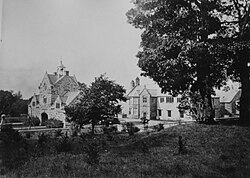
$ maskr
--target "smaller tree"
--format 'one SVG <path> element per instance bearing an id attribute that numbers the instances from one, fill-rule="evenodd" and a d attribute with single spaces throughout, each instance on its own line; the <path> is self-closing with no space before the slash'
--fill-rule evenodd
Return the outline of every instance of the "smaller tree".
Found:
<path id="1" fill-rule="evenodd" d="M 207 98 L 204 101 L 199 92 L 197 92 L 185 91 L 182 95 L 181 101 L 178 107 L 179 111 L 184 112 L 188 112 L 196 121 L 200 122 L 204 122 L 208 121 L 209 118 L 207 116 L 211 115 L 210 112 L 214 112 L 207 106 L 208 104 Z"/>
<path id="2" fill-rule="evenodd" d="M 85 87 L 79 100 L 79 102 L 74 105 L 69 106 L 65 108 L 65 112 L 68 117 L 67 122 L 74 122 L 81 126 L 88 123 L 92 124 L 92 134 L 94 134 L 94 128 L 97 123 L 101 121 L 106 120 L 113 117 L 118 114 L 121 110 L 121 105 L 119 105 L 119 101 L 126 101 L 125 93 L 125 89 L 121 86 L 113 81 L 109 80 L 105 75 L 101 75 L 100 77 L 96 78 L 94 82 L 93 81 L 89 87 Z"/>

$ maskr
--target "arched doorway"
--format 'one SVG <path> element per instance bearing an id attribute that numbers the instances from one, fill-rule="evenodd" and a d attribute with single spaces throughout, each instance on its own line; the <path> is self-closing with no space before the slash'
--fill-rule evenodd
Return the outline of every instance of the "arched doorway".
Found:
<path id="1" fill-rule="evenodd" d="M 44 122 L 48 120 L 48 116 L 47 113 L 43 112 L 41 115 L 41 125 L 44 125 L 46 123 Z"/>

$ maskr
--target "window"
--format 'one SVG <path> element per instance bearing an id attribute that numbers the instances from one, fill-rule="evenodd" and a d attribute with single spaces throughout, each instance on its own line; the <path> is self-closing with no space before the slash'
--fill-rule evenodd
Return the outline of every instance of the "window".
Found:
<path id="1" fill-rule="evenodd" d="M 129 115 L 131 115 L 131 108 L 129 108 Z"/>
<path id="2" fill-rule="evenodd" d="M 133 115 L 138 115 L 138 110 L 139 109 L 135 108 L 133 110 Z"/>
<path id="3" fill-rule="evenodd" d="M 44 89 L 47 90 L 47 86 L 45 82 L 44 85 Z"/>
<path id="4" fill-rule="evenodd" d="M 133 104 L 138 104 L 138 98 L 133 98 Z"/>
<path id="5" fill-rule="evenodd" d="M 143 99 L 143 103 L 147 103 L 147 97 L 144 96 Z"/>
<path id="6" fill-rule="evenodd" d="M 184 112 L 182 111 L 180 111 L 180 118 L 184 118 Z"/>
<path id="7" fill-rule="evenodd" d="M 160 108 L 158 111 L 158 116 L 162 116 L 162 110 Z"/>
<path id="8" fill-rule="evenodd" d="M 43 98 L 43 102 L 46 103 L 47 103 L 47 98 Z"/>
<path id="9" fill-rule="evenodd" d="M 160 99 L 160 103 L 164 102 L 164 98 L 162 96 Z"/>
<path id="10" fill-rule="evenodd" d="M 32 102 L 32 106 L 35 106 L 35 102 Z"/>
<path id="11" fill-rule="evenodd" d="M 169 117 L 171 117 L 171 113 L 172 115 L 171 110 L 167 110 L 168 116 Z"/>
<path id="12" fill-rule="evenodd" d="M 177 98 L 177 101 L 178 103 L 181 102 L 181 98 Z"/>
<path id="13" fill-rule="evenodd" d="M 60 103 L 56 103 L 56 108 L 60 108 Z"/>
<path id="14" fill-rule="evenodd" d="M 39 103 L 38 99 L 36 102 L 36 105 L 40 104 Z"/>
<path id="15" fill-rule="evenodd" d="M 166 103 L 173 103 L 174 102 L 174 98 L 171 96 L 167 96 L 166 99 Z"/>

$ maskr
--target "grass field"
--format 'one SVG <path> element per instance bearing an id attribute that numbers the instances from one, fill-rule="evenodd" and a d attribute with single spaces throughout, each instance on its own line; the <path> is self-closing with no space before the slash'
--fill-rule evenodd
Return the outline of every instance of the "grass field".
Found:
<path id="1" fill-rule="evenodd" d="M 63 153 L 38 157 L 34 157 L 20 167 L 8 173 L 5 177 L 113 177 L 131 177 L 129 178 L 138 177 L 250 177 L 250 127 L 211 125 L 194 124 L 181 125 L 175 126 L 161 131 L 148 134 L 144 133 L 138 134 L 132 137 L 121 135 L 115 135 L 112 140 L 106 142 L 107 148 L 100 152 L 100 161 L 98 165 L 92 165 L 87 163 L 87 155 L 84 153 L 73 154 L 75 153 Z M 187 152 L 184 154 L 178 154 L 178 139 L 180 135 L 183 138 Z"/>

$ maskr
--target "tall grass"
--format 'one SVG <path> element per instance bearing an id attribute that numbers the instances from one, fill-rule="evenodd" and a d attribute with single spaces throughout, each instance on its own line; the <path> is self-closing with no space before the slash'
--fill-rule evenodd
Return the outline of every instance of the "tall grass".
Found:
<path id="1" fill-rule="evenodd" d="M 103 177 L 196 177 L 248 177 L 250 173 L 250 128 L 234 126 L 212 126 L 196 124 L 190 125 L 181 125 L 166 129 L 160 132 L 149 134 L 137 134 L 132 137 L 120 135 L 114 136 L 115 141 L 106 141 L 107 146 L 98 152 L 99 156 L 98 160 L 98 164 L 89 164 L 89 156 L 87 152 L 79 152 L 76 154 L 73 152 L 61 153 L 53 155 L 32 158 L 22 166 L 8 174 L 9 177 Z M 187 154 L 179 154 L 179 135 L 186 143 Z M 78 140 L 77 145 L 81 144 L 86 145 L 86 137 L 83 142 L 83 139 Z"/>

